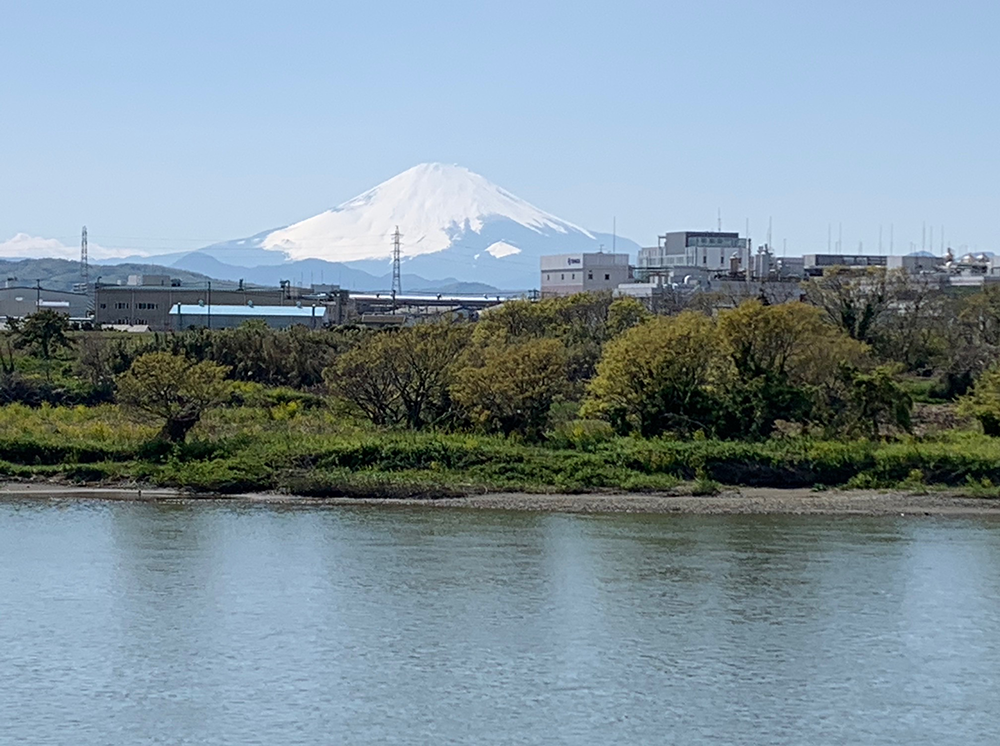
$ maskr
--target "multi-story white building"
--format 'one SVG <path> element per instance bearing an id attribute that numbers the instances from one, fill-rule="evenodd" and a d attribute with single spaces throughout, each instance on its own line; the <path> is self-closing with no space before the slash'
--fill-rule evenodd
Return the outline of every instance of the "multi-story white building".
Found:
<path id="1" fill-rule="evenodd" d="M 629 282 L 632 277 L 628 254 L 597 252 L 541 256 L 541 297 L 565 296 L 583 292 L 613 290 L 623 283 Z"/>
<path id="2" fill-rule="evenodd" d="M 639 253 L 636 271 L 639 278 L 644 280 L 653 276 L 664 276 L 676 268 L 687 267 L 710 271 L 729 271 L 732 267 L 732 257 L 735 252 L 743 266 L 749 265 L 749 242 L 747 238 L 741 238 L 738 233 L 716 232 L 677 231 L 658 236 L 658 246 L 642 248 Z"/>

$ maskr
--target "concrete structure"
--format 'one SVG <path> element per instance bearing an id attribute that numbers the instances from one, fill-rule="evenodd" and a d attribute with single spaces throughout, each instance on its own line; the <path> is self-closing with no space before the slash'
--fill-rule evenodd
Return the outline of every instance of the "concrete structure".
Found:
<path id="1" fill-rule="evenodd" d="M 131 286 L 157 286 L 161 287 L 180 286 L 180 281 L 176 279 L 171 279 L 169 275 L 153 274 L 134 274 L 136 275 L 129 275 L 126 285 Z"/>
<path id="2" fill-rule="evenodd" d="M 227 288 L 211 287 L 208 282 L 202 286 L 181 286 L 170 281 L 167 285 L 95 285 L 94 320 L 99 325 L 146 326 L 153 331 L 167 331 L 175 328 L 170 321 L 170 310 L 179 303 L 186 305 L 247 305 L 250 301 L 255 305 L 287 305 L 294 306 L 304 293 L 302 289 L 288 286 L 268 288 Z"/>
<path id="3" fill-rule="evenodd" d="M 585 292 L 610 291 L 632 279 L 632 269 L 629 264 L 629 256 L 625 254 L 595 252 L 541 256 L 541 298 L 564 296 Z"/>
<path id="4" fill-rule="evenodd" d="M 86 294 L 52 290 L 36 287 L 0 287 L 0 319 L 11 318 L 22 318 L 43 309 L 47 309 L 62 313 L 73 319 L 86 320 L 90 315 L 90 300 Z"/>
<path id="5" fill-rule="evenodd" d="M 827 254 L 805 254 L 803 258 L 804 271 L 807 276 L 820 276 L 826 268 L 841 266 L 853 268 L 883 267 L 887 265 L 887 256 Z"/>
<path id="6" fill-rule="evenodd" d="M 176 304 L 170 309 L 169 314 L 172 328 L 178 332 L 192 327 L 199 328 L 224 329 L 237 327 L 248 321 L 257 320 L 265 322 L 269 327 L 281 329 L 300 324 L 313 329 L 322 327 L 326 322 L 327 306 L 316 305 L 256 306 L 251 302 L 245 305 Z"/>
<path id="7" fill-rule="evenodd" d="M 937 271 L 945 264 L 945 260 L 941 258 L 932 256 L 918 255 L 890 256 L 886 256 L 886 267 L 891 270 L 901 270 L 908 273 L 924 273 Z"/>
<path id="8" fill-rule="evenodd" d="M 734 252 L 738 257 L 742 267 L 749 263 L 749 240 L 733 232 L 677 231 L 658 236 L 658 246 L 642 248 L 639 253 L 636 268 L 637 278 L 644 280 L 654 276 L 663 276 L 670 270 L 680 267 L 689 267 L 712 271 L 731 271 Z"/>

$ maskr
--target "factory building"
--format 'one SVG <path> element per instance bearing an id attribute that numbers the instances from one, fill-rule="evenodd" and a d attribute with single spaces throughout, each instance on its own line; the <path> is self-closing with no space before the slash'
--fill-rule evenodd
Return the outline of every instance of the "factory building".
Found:
<path id="1" fill-rule="evenodd" d="M 23 318 L 40 310 L 48 309 L 65 315 L 73 319 L 85 320 L 90 316 L 90 302 L 87 294 L 43 289 L 39 287 L 0 287 L 0 321 L 9 318 Z"/>
<path id="2" fill-rule="evenodd" d="M 734 253 L 741 263 L 749 263 L 749 240 L 734 232 L 677 231 L 658 236 L 658 245 L 640 249 L 635 273 L 641 281 L 656 276 L 663 276 L 680 267 L 690 267 L 712 272 L 730 271 Z"/>
<path id="3" fill-rule="evenodd" d="M 258 288 L 240 287 L 220 287 L 207 282 L 203 285 L 185 286 L 165 276 L 136 276 L 135 284 L 121 285 L 95 284 L 94 321 L 103 326 L 147 327 L 152 331 L 167 331 L 175 328 L 169 312 L 178 304 L 214 306 L 225 305 L 247 306 L 249 302 L 256 306 L 293 306 L 309 292 L 284 283 L 281 287 Z M 330 302 L 340 305 L 340 293 L 323 293 L 324 297 L 330 297 Z"/>
<path id="4" fill-rule="evenodd" d="M 633 278 L 628 254 L 594 252 L 541 256 L 541 298 L 565 296 L 586 292 L 610 291 Z"/>
<path id="5" fill-rule="evenodd" d="M 283 329 L 296 325 L 303 325 L 311 329 L 322 328 L 327 322 L 327 307 L 323 305 L 306 305 L 301 303 L 292 305 L 258 306 L 251 301 L 244 305 L 175 304 L 169 311 L 171 328 L 176 331 L 192 328 L 226 329 L 237 327 L 248 321 L 257 320 L 262 321 L 271 328 Z"/>

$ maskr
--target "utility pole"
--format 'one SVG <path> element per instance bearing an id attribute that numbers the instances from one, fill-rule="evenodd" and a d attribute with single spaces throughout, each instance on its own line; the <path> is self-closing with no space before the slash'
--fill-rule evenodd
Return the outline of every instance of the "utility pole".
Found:
<path id="1" fill-rule="evenodd" d="M 89 281 L 88 239 L 87 227 L 83 225 L 81 240 L 80 276 L 84 292 L 86 292 Z"/>
<path id="2" fill-rule="evenodd" d="M 395 311 L 397 296 L 402 295 L 401 280 L 401 240 L 402 236 L 397 225 L 393 237 L 393 254 L 392 277 L 392 286 L 391 290 L 393 299 L 393 306 Z"/>

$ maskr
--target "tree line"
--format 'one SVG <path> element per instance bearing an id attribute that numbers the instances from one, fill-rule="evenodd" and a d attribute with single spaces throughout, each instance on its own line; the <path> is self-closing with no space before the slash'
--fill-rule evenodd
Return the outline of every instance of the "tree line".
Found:
<path id="1" fill-rule="evenodd" d="M 512 301 L 483 313 L 477 322 L 443 321 L 381 331 L 344 327 L 313 331 L 300 326 L 278 331 L 254 321 L 235 329 L 148 335 L 69 334 L 65 319 L 47 310 L 12 325 L 0 341 L 0 397 L 18 401 L 16 350 L 40 362 L 48 386 L 54 378 L 86 387 L 94 401 L 115 400 L 141 410 L 143 389 L 158 390 L 172 405 L 154 413 L 168 422 L 163 437 L 181 440 L 198 418 L 193 411 L 226 401 L 233 380 L 290 388 L 329 397 L 379 427 L 487 431 L 541 441 L 569 421 L 625 435 L 763 439 L 782 428 L 834 437 L 878 437 L 910 429 L 913 382 L 925 381 L 936 397 L 961 401 L 961 411 L 977 418 L 988 434 L 1000 434 L 1000 291 L 992 286 L 965 294 L 944 292 L 921 279 L 882 270 L 860 273 L 834 270 L 804 286 L 806 303 L 769 304 L 765 294 L 729 308 L 712 308 L 700 297 L 700 308 L 653 316 L 636 300 L 593 294 L 537 301 Z M 184 390 L 186 380 L 196 381 L 197 394 Z"/>

